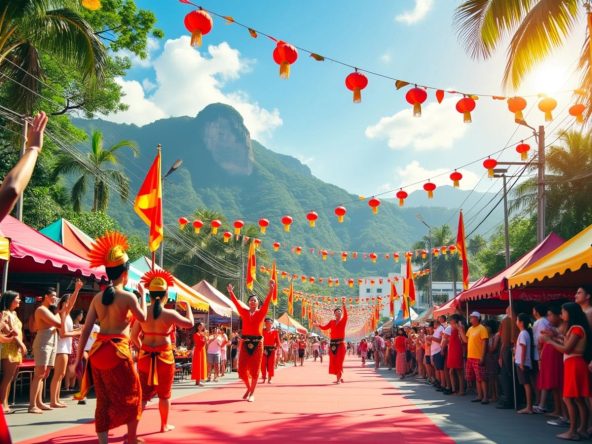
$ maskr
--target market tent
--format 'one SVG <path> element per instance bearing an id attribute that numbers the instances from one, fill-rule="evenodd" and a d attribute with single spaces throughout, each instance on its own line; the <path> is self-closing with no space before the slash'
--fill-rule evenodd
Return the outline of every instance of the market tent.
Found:
<path id="1" fill-rule="evenodd" d="M 6 216 L 0 223 L 0 235 L 10 239 L 10 272 L 17 273 L 32 273 L 77 274 L 95 279 L 106 279 L 106 275 L 103 267 L 91 268 L 88 261 L 72 253 L 61 245 L 11 216 Z"/>
<path id="2" fill-rule="evenodd" d="M 309 331 L 304 327 L 297 321 L 291 317 L 286 313 L 285 313 L 277 319 L 282 324 L 286 325 L 289 327 L 295 327 L 297 332 L 300 333 L 305 334 Z"/>
<path id="3" fill-rule="evenodd" d="M 509 299 L 508 288 L 508 279 L 513 276 L 559 247 L 564 241 L 561 237 L 551 232 L 542 242 L 511 265 L 490 279 L 481 284 L 461 293 L 460 300 L 462 302 L 482 300 L 490 300 L 505 301 Z M 565 292 L 559 290 L 553 289 L 549 291 L 538 291 L 534 292 L 526 289 L 522 291 L 514 293 L 512 295 L 513 300 L 534 300 L 539 301 L 560 299 L 565 296 Z"/>
<path id="4" fill-rule="evenodd" d="M 232 313 L 238 315 L 238 311 L 230 299 L 207 281 L 203 280 L 192 287 L 195 290 L 217 306 L 213 309 L 218 315 L 230 318 Z M 240 300 L 240 304 L 246 309 L 248 309 L 247 305 Z"/>
<path id="5" fill-rule="evenodd" d="M 206 299 L 206 298 L 190 287 L 175 277 L 174 276 L 175 287 L 169 290 L 168 294 L 169 298 L 188 302 L 192 308 L 201 311 L 206 312 L 209 310 L 210 304 Z M 134 267 L 142 274 L 148 272 L 152 267 L 152 261 L 146 257 L 141 257 L 130 264 Z M 161 267 L 155 264 L 156 269 Z"/>
<path id="6" fill-rule="evenodd" d="M 274 322 L 274 327 L 278 328 L 283 331 L 290 333 L 297 333 L 297 331 L 295 327 L 288 327 L 288 326 L 283 324 L 276 320 Z"/>
<path id="7" fill-rule="evenodd" d="M 558 248 L 513 276 L 509 280 L 509 285 L 512 289 L 512 298 L 519 287 L 535 288 L 537 292 L 548 287 L 565 287 L 573 289 L 584 283 L 590 283 L 592 279 L 592 224 Z"/>
<path id="8" fill-rule="evenodd" d="M 10 244 L 9 239 L 6 238 L 0 235 L 0 260 L 2 260 L 6 261 L 9 259 L 10 255 Z"/>

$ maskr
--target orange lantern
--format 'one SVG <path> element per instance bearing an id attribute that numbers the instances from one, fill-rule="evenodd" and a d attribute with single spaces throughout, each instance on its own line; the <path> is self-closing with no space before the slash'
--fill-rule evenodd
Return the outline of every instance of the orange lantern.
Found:
<path id="1" fill-rule="evenodd" d="M 347 212 L 346 208 L 342 206 L 339 206 L 335 208 L 334 212 L 337 217 L 338 222 L 341 223 L 342 223 Z"/>
<path id="2" fill-rule="evenodd" d="M 181 230 L 183 230 L 188 223 L 188 219 L 184 217 L 180 217 L 178 220 L 179 228 Z"/>
<path id="3" fill-rule="evenodd" d="M 357 259 L 358 257 L 358 252 L 353 252 L 352 255 L 353 259 Z"/>
<path id="4" fill-rule="evenodd" d="M 363 73 L 359 73 L 356 68 L 355 72 L 351 73 L 346 77 L 345 82 L 346 87 L 351 91 L 353 91 L 353 103 L 361 103 L 361 90 L 367 87 L 368 83 L 368 79 Z"/>
<path id="5" fill-rule="evenodd" d="M 433 249 L 432 250 L 432 254 L 434 257 L 438 257 L 439 255 L 439 251 L 440 253 L 439 249 L 435 248 Z"/>
<path id="6" fill-rule="evenodd" d="M 328 285 L 329 287 L 333 287 L 333 280 L 332 278 L 328 278 Z"/>
<path id="7" fill-rule="evenodd" d="M 322 259 L 324 262 L 327 258 L 328 254 L 327 250 L 322 250 L 321 253 Z"/>
<path id="8" fill-rule="evenodd" d="M 353 288 L 354 284 L 354 279 L 350 278 L 349 280 L 348 278 L 348 286 L 351 288 Z"/>
<path id="9" fill-rule="evenodd" d="M 581 123 L 579 124 L 584 123 L 583 111 L 584 112 L 586 107 L 582 104 L 575 104 L 569 108 L 569 114 L 574 117 L 576 117 L 576 122 Z"/>
<path id="10" fill-rule="evenodd" d="M 202 221 L 198 219 L 193 221 L 192 225 L 194 229 L 195 234 L 199 234 L 201 229 L 203 226 L 204 225 Z"/>
<path id="11" fill-rule="evenodd" d="M 371 253 L 370 252 L 369 257 L 373 263 L 376 263 L 377 259 L 377 254 L 375 253 Z"/>
<path id="12" fill-rule="evenodd" d="M 384 258 L 387 260 L 391 259 L 390 258 L 390 256 L 388 253 L 384 255 Z"/>
<path id="13" fill-rule="evenodd" d="M 297 255 L 301 255 L 302 249 L 302 247 L 298 246 L 294 248 L 294 250 Z"/>
<path id="14" fill-rule="evenodd" d="M 547 98 L 543 98 L 538 104 L 538 107 L 541 111 L 545 113 L 545 121 L 549 122 L 553 120 L 552 113 L 552 112 L 556 107 L 558 102 L 554 99 L 549 97 L 545 97 Z"/>
<path id="15" fill-rule="evenodd" d="M 256 237 L 253 241 L 254 244 L 256 248 L 259 248 L 261 244 L 261 240 L 257 238 Z"/>
<path id="16" fill-rule="evenodd" d="M 340 282 L 338 278 L 334 280 L 335 286 L 339 286 L 340 284 Z"/>
<path id="17" fill-rule="evenodd" d="M 451 254 L 455 254 L 457 251 L 457 247 L 454 245 L 450 245 L 448 248 L 449 253 Z"/>
<path id="18" fill-rule="evenodd" d="M 447 253 L 447 248 L 446 246 L 442 246 L 440 249 L 440 250 L 442 254 L 442 255 L 446 255 Z"/>
<path id="19" fill-rule="evenodd" d="M 427 94 L 425 90 L 421 88 L 415 87 L 409 90 L 406 94 L 406 100 L 409 104 L 413 106 L 413 114 L 416 118 L 421 116 L 421 105 L 425 102 L 427 98 Z"/>
<path id="20" fill-rule="evenodd" d="M 279 242 L 274 242 L 272 246 L 273 246 L 273 250 L 277 252 L 280 249 L 281 245 Z"/>
<path id="21" fill-rule="evenodd" d="M 281 274 L 281 278 L 285 279 L 286 278 L 288 277 L 288 273 L 284 271 L 282 271 Z"/>
<path id="22" fill-rule="evenodd" d="M 313 284 L 315 283 L 315 279 L 314 277 L 310 277 L 309 280 L 310 283 Z"/>
<path id="23" fill-rule="evenodd" d="M 290 227 L 293 221 L 293 218 L 289 216 L 285 215 L 287 216 L 282 217 L 281 221 L 284 227 L 284 231 L 286 232 L 290 232 Z"/>
<path id="24" fill-rule="evenodd" d="M 315 227 L 316 221 L 318 219 L 318 215 L 316 212 L 312 211 L 310 211 L 306 216 L 307 219 L 311 228 Z"/>
<path id="25" fill-rule="evenodd" d="M 516 151 L 521 155 L 521 159 L 522 161 L 526 161 L 528 156 L 528 153 L 530 149 L 530 145 L 522 142 L 516 146 Z"/>
<path id="26" fill-rule="evenodd" d="M 298 276 L 297 274 L 293 274 L 292 277 L 293 280 L 295 280 L 299 277 Z"/>
<path id="27" fill-rule="evenodd" d="M 433 198 L 433 193 L 436 188 L 436 184 L 428 181 L 423 185 L 423 189 L 427 192 L 429 200 Z"/>
<path id="28" fill-rule="evenodd" d="M 399 201 L 399 205 L 400 207 L 404 206 L 405 199 L 408 198 L 408 193 L 401 189 L 396 193 L 396 197 Z"/>
<path id="29" fill-rule="evenodd" d="M 421 258 L 424 259 L 428 256 L 427 255 L 428 251 L 424 249 L 422 250 L 421 251 Z"/>
<path id="30" fill-rule="evenodd" d="M 471 113 L 475 108 L 476 105 L 475 100 L 470 97 L 464 97 L 458 101 L 456 105 L 456 109 L 458 112 L 463 114 L 465 123 L 471 123 L 472 121 L 471 117 Z"/>
<path id="31" fill-rule="evenodd" d="M 244 226 L 244 221 L 240 220 L 236 220 L 233 224 L 234 229 L 234 233 L 236 236 L 240 235 L 241 230 Z"/>
<path id="32" fill-rule="evenodd" d="M 342 262 L 346 262 L 348 257 L 348 253 L 344 251 L 341 254 L 341 256 Z"/>
<path id="33" fill-rule="evenodd" d="M 487 158 L 483 163 L 484 169 L 485 167 L 488 171 L 488 177 L 494 177 L 494 169 L 497 165 L 498 164 L 497 160 L 491 158 Z"/>
<path id="34" fill-rule="evenodd" d="M 228 243 L 229 241 L 232 237 L 232 233 L 228 231 L 227 231 L 223 233 L 223 239 L 224 243 Z"/>
<path id="35" fill-rule="evenodd" d="M 301 280 L 304 284 L 307 280 L 307 276 L 303 275 L 301 276 Z"/>
<path id="36" fill-rule="evenodd" d="M 525 99 L 521 97 L 513 97 L 507 99 L 508 110 L 514 113 L 515 117 L 515 122 L 522 121 L 524 120 L 523 111 L 526 107 L 527 103 Z"/>
<path id="37" fill-rule="evenodd" d="M 396 253 L 393 253 L 393 259 L 397 262 L 399 261 L 399 257 L 400 257 L 398 252 L 394 252 Z"/>
<path id="38" fill-rule="evenodd" d="M 186 28 L 191 34 L 191 46 L 201 46 L 202 42 L 202 35 L 206 35 L 211 31 L 213 23 L 212 19 L 208 13 L 200 9 L 189 13 L 185 16 L 184 23 Z"/>
<path id="39" fill-rule="evenodd" d="M 280 65 L 280 77 L 284 79 L 288 79 L 290 75 L 290 68 L 291 64 L 295 63 L 298 57 L 298 53 L 297 49 L 293 46 L 282 41 L 279 41 L 276 46 L 273 52 L 273 58 L 276 64 Z"/>
<path id="40" fill-rule="evenodd" d="M 269 220 L 264 218 L 263 218 L 258 221 L 258 224 L 260 228 L 260 232 L 263 234 L 267 233 L 266 232 L 266 230 L 269 225 Z"/>
<path id="41" fill-rule="evenodd" d="M 462 173 L 459 172 L 455 170 L 455 171 L 450 174 L 450 178 L 453 182 L 453 186 L 456 188 L 460 187 L 459 186 L 459 183 L 460 181 L 463 177 Z"/>
<path id="42" fill-rule="evenodd" d="M 358 285 L 362 285 L 363 283 L 363 279 L 359 278 L 357 282 L 358 282 Z"/>
<path id="43" fill-rule="evenodd" d="M 222 226 L 222 222 L 219 220 L 215 219 L 210 222 L 211 229 L 211 233 L 212 235 L 216 235 L 218 231 L 218 229 Z"/>
<path id="44" fill-rule="evenodd" d="M 84 8 L 89 10 L 91 11 L 95 11 L 101 8 L 101 4 L 100 0 L 82 0 L 81 4 Z"/>
<path id="45" fill-rule="evenodd" d="M 368 201 L 368 205 L 372 208 L 373 214 L 377 214 L 378 212 L 378 207 L 379 207 L 381 203 L 379 199 L 374 197 Z"/>

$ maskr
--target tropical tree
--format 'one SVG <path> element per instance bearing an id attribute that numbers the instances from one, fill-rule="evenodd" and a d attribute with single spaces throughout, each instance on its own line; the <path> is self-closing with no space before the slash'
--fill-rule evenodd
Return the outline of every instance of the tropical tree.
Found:
<path id="1" fill-rule="evenodd" d="M 86 193 L 89 181 L 93 181 L 93 200 L 92 211 L 107 211 L 110 195 L 110 185 L 115 184 L 122 200 L 126 200 L 129 196 L 129 179 L 120 169 L 116 168 L 120 163 L 117 154 L 120 149 L 129 148 L 136 157 L 139 152 L 136 142 L 129 140 L 122 140 L 107 149 L 103 148 L 103 134 L 99 131 L 93 131 L 91 138 L 91 151 L 84 157 L 78 158 L 63 153 L 57 156 L 55 167 L 55 175 L 76 173 L 81 174 L 73 186 L 71 192 L 72 205 L 75 211 L 80 211 L 83 199 Z M 109 164 L 115 168 L 108 168 Z"/>
<path id="2" fill-rule="evenodd" d="M 590 204 L 590 198 L 592 191 L 592 137 L 590 133 L 584 134 L 574 131 L 567 131 L 562 133 L 560 139 L 561 145 L 551 147 L 546 154 L 546 173 L 545 177 L 546 197 L 546 219 L 547 231 L 554 231 L 567 239 L 592 223 L 592 208 Z M 514 194 L 510 207 L 510 211 L 534 214 L 537 206 L 537 178 L 531 178 L 518 185 Z"/>

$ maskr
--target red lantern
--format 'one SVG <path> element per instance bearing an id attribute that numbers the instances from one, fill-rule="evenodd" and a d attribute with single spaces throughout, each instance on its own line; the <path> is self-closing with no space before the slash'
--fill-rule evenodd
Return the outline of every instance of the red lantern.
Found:
<path id="1" fill-rule="evenodd" d="M 240 220 L 236 220 L 233 224 L 234 229 L 234 233 L 236 236 L 240 235 L 241 230 L 244 226 L 244 221 Z"/>
<path id="2" fill-rule="evenodd" d="M 400 257 L 398 252 L 394 252 L 396 253 L 393 253 L 393 259 L 397 262 L 399 261 L 399 257 Z"/>
<path id="3" fill-rule="evenodd" d="M 423 185 L 423 189 L 427 192 L 429 200 L 433 198 L 433 193 L 436 188 L 436 184 L 432 183 L 433 182 L 428 182 Z"/>
<path id="4" fill-rule="evenodd" d="M 185 16 L 184 23 L 186 28 L 191 34 L 191 46 L 201 46 L 202 42 L 202 35 L 206 35 L 211 31 L 213 23 L 212 19 L 208 13 L 203 10 L 197 10 L 189 13 Z"/>
<path id="5" fill-rule="evenodd" d="M 218 231 L 218 230 L 222 225 L 221 221 L 216 219 L 215 219 L 210 222 L 211 230 L 211 234 L 216 235 Z"/>
<path id="6" fill-rule="evenodd" d="M 298 246 L 294 248 L 294 250 L 297 255 L 301 255 L 302 251 L 302 247 Z"/>
<path id="7" fill-rule="evenodd" d="M 322 250 L 321 253 L 323 262 L 324 261 L 327 259 L 328 254 L 327 250 Z"/>
<path id="8" fill-rule="evenodd" d="M 377 254 L 375 253 L 370 253 L 369 257 L 373 263 L 376 263 L 377 259 Z"/>
<path id="9" fill-rule="evenodd" d="M 199 234 L 201 229 L 203 226 L 204 225 L 202 221 L 198 219 L 193 221 L 192 225 L 194 229 L 195 234 Z"/>
<path id="10" fill-rule="evenodd" d="M 290 230 L 290 227 L 293 221 L 293 218 L 289 216 L 286 216 L 282 217 L 281 221 L 284 227 L 284 231 L 287 232 L 291 231 Z"/>
<path id="11" fill-rule="evenodd" d="M 464 97 L 458 101 L 456 105 L 456 109 L 458 112 L 463 114 L 465 123 L 471 123 L 472 121 L 471 117 L 471 113 L 475 108 L 476 105 L 475 100 L 470 97 Z"/>
<path id="12" fill-rule="evenodd" d="M 282 271 L 281 274 L 281 278 L 285 279 L 286 278 L 288 277 L 288 273 L 284 271 Z"/>
<path id="13" fill-rule="evenodd" d="M 339 206 L 335 208 L 334 212 L 337 217 L 338 222 L 341 223 L 342 223 L 347 212 L 346 208 L 342 206 Z"/>
<path id="14" fill-rule="evenodd" d="M 491 158 L 487 158 L 483 163 L 483 165 L 488 171 L 488 177 L 494 177 L 494 169 L 497 165 L 498 164 L 497 160 Z"/>
<path id="15" fill-rule="evenodd" d="M 316 221 L 318 219 L 318 215 L 316 212 L 312 211 L 306 215 L 306 217 L 309 222 L 310 227 L 315 227 Z"/>
<path id="16" fill-rule="evenodd" d="M 530 149 L 530 145 L 522 142 L 516 146 L 516 151 L 521 155 L 521 159 L 522 161 L 526 161 L 528 157 L 528 153 Z"/>
<path id="17" fill-rule="evenodd" d="M 261 244 L 261 240 L 257 238 L 256 237 L 253 241 L 254 244 L 256 248 L 259 248 Z"/>
<path id="18" fill-rule="evenodd" d="M 427 255 L 428 251 L 424 249 L 422 250 L 421 251 L 421 258 L 424 259 L 428 256 Z"/>
<path id="19" fill-rule="evenodd" d="M 360 73 L 356 70 L 355 72 L 351 73 L 346 77 L 345 84 L 347 88 L 353 92 L 353 103 L 361 103 L 361 90 L 367 87 L 368 81 L 367 77 L 364 74 Z"/>
<path id="20" fill-rule="evenodd" d="M 579 124 L 584 123 L 583 113 L 585 110 L 585 105 L 581 104 L 575 104 L 569 108 L 569 114 L 574 117 L 576 117 L 576 122 L 581 123 Z"/>
<path id="21" fill-rule="evenodd" d="M 258 223 L 260 227 L 260 232 L 263 234 L 267 233 L 266 232 L 266 230 L 269 225 L 269 220 L 264 218 L 261 218 Z"/>
<path id="22" fill-rule="evenodd" d="M 438 257 L 439 255 L 439 249 L 435 248 L 432 249 L 432 254 L 434 257 Z"/>
<path id="23" fill-rule="evenodd" d="M 276 63 L 280 66 L 280 77 L 284 79 L 288 79 L 290 75 L 290 65 L 296 62 L 298 57 L 298 53 L 297 49 L 293 46 L 282 41 L 279 41 L 276 46 L 273 53 L 273 58 Z"/>
<path id="24" fill-rule="evenodd" d="M 450 174 L 450 178 L 453 182 L 453 186 L 458 189 L 460 180 L 463 178 L 463 175 L 459 172 L 455 170 L 455 171 Z"/>
<path id="25" fill-rule="evenodd" d="M 346 262 L 348 257 L 348 253 L 344 251 L 344 252 L 341 253 L 342 262 Z"/>
<path id="26" fill-rule="evenodd" d="M 427 98 L 427 94 L 425 90 L 421 88 L 415 87 L 411 89 L 406 93 L 406 101 L 411 105 L 413 105 L 413 114 L 416 118 L 421 116 L 421 105 L 425 102 Z"/>
<path id="27" fill-rule="evenodd" d="M 353 252 L 352 255 L 353 259 L 357 259 L 358 257 L 358 252 Z"/>
<path id="28" fill-rule="evenodd" d="M 545 121 L 549 122 L 553 120 L 552 113 L 552 112 L 556 107 L 558 102 L 554 99 L 549 97 L 545 97 L 547 98 L 544 98 L 539 102 L 538 107 L 541 111 L 545 113 Z"/>
<path id="29" fill-rule="evenodd" d="M 450 245 L 448 248 L 449 253 L 451 254 L 455 254 L 457 251 L 457 247 L 454 245 Z"/>
<path id="30" fill-rule="evenodd" d="M 228 231 L 227 231 L 223 233 L 223 239 L 224 243 L 228 243 L 229 241 L 232 237 L 232 233 Z"/>
<path id="31" fill-rule="evenodd" d="M 307 280 L 307 276 L 303 275 L 301 276 L 301 280 L 304 284 Z"/>
<path id="32" fill-rule="evenodd" d="M 362 285 L 363 283 L 363 279 L 359 278 L 357 282 L 358 282 L 358 285 Z"/>
<path id="33" fill-rule="evenodd" d="M 404 202 L 407 197 L 408 199 L 408 193 L 401 189 L 396 193 L 396 197 L 399 201 L 399 205 L 400 207 L 404 206 Z"/>
<path id="34" fill-rule="evenodd" d="M 372 208 L 373 214 L 377 214 L 378 212 L 378 207 L 379 207 L 381 203 L 380 200 L 374 197 L 368 201 L 368 205 Z"/>
<path id="35" fill-rule="evenodd" d="M 446 246 L 442 246 L 440 249 L 441 253 L 444 255 L 448 254 L 447 253 L 447 248 Z"/>
<path id="36" fill-rule="evenodd" d="M 349 280 L 348 278 L 348 285 L 351 289 L 354 285 L 354 279 L 350 278 Z"/>
<path id="37" fill-rule="evenodd" d="M 280 249 L 281 245 L 279 242 L 274 242 L 272 246 L 273 246 L 273 250 L 277 252 Z"/>
<path id="38" fill-rule="evenodd" d="M 521 97 L 513 97 L 507 99 L 507 103 L 509 111 L 514 113 L 515 117 L 515 122 L 522 121 L 524 120 L 523 111 L 526 107 L 527 103 L 525 99 Z"/>
<path id="39" fill-rule="evenodd" d="M 310 277 L 309 280 L 310 283 L 313 284 L 314 284 L 316 279 L 314 277 Z"/>
<path id="40" fill-rule="evenodd" d="M 178 220 L 179 228 L 181 230 L 183 230 L 188 223 L 188 219 L 184 217 L 180 217 Z"/>

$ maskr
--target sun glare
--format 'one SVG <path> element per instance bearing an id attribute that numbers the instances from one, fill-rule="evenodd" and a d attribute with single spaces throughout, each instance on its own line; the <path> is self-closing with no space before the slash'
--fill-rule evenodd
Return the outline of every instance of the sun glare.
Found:
<path id="1" fill-rule="evenodd" d="M 528 76 L 523 84 L 530 93 L 553 94 L 560 91 L 577 88 L 573 72 L 568 69 L 568 67 L 557 64 L 545 63 L 538 67 Z"/>

